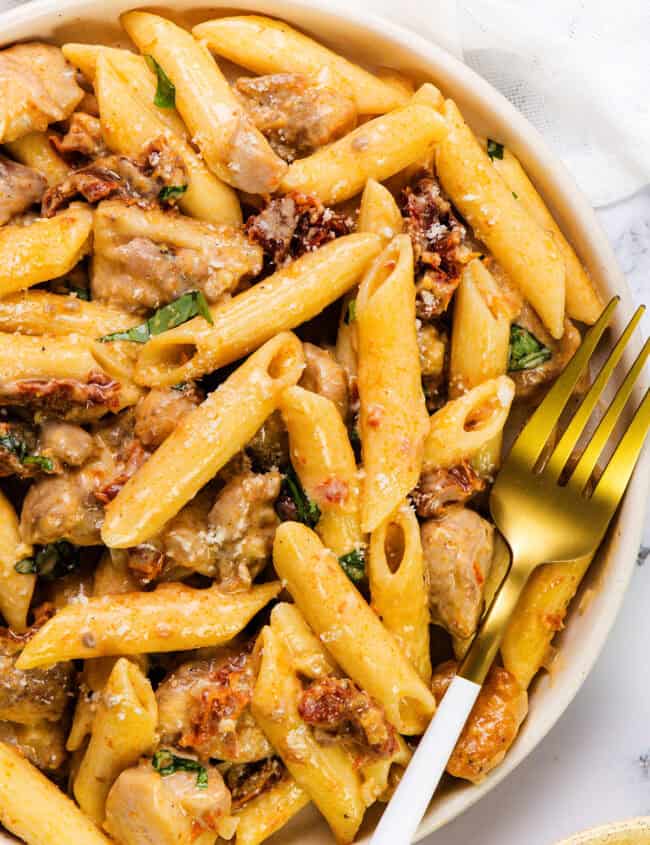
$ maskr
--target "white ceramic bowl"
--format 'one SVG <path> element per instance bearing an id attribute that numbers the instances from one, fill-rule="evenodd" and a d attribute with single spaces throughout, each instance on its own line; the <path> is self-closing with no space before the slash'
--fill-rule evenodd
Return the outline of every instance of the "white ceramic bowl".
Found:
<path id="1" fill-rule="evenodd" d="M 253 11 L 285 19 L 351 57 L 368 64 L 392 66 L 419 80 L 433 79 L 445 94 L 454 98 L 475 130 L 505 143 L 519 157 L 606 298 L 618 293 L 622 299 L 615 325 L 619 330 L 633 312 L 628 289 L 593 211 L 564 168 L 521 114 L 485 81 L 445 51 L 412 32 L 360 10 L 347 9 L 328 0 L 177 0 L 163 1 L 155 8 L 182 23 L 193 24 L 214 15 L 238 10 Z M 612 626 L 634 566 L 643 521 L 650 464 L 650 452 L 645 452 L 616 523 L 583 588 L 597 586 L 594 596 L 580 615 L 574 610 L 561 637 L 562 658 L 560 670 L 535 682 L 528 719 L 505 760 L 480 786 L 457 783 L 438 794 L 418 831 L 419 839 L 454 818 L 488 792 L 525 758 L 556 722 L 575 695 L 595 661 Z M 37 0 L 0 15 L 0 39 L 3 43 L 41 37 L 59 43 L 71 40 L 127 45 L 127 41 L 117 22 L 120 13 L 137 5 L 133 0 Z M 329 845 L 333 840 L 323 823 L 309 807 L 271 841 L 280 845 Z M 372 828 L 376 816 L 370 812 L 361 834 L 361 842 Z M 623 363 L 630 365 L 631 353 Z"/>

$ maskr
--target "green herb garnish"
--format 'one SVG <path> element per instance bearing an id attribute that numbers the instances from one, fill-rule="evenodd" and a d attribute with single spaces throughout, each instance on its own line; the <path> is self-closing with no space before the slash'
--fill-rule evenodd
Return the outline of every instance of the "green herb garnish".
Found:
<path id="1" fill-rule="evenodd" d="M 54 471 L 54 462 L 49 458 L 42 455 L 31 455 L 26 457 L 22 461 L 23 465 L 33 465 L 37 466 L 46 473 L 50 473 Z"/>
<path id="2" fill-rule="evenodd" d="M 201 789 L 207 789 L 208 785 L 208 773 L 207 769 L 194 759 L 177 756 L 168 750 L 160 750 L 155 752 L 152 759 L 152 766 L 163 777 L 173 774 L 179 771 L 197 771 L 196 786 Z"/>
<path id="3" fill-rule="evenodd" d="M 552 356 L 551 350 L 543 344 L 530 332 L 517 324 L 512 324 L 511 329 L 508 367 L 508 371 L 520 371 L 534 368 L 549 360 Z"/>
<path id="4" fill-rule="evenodd" d="M 177 198 L 184 194 L 188 188 L 188 184 L 182 185 L 172 185 L 163 187 L 160 191 L 158 197 L 161 202 L 169 201 Z"/>
<path id="5" fill-rule="evenodd" d="M 338 558 L 339 562 L 343 570 L 347 576 L 353 583 L 357 584 L 361 582 L 365 576 L 365 558 L 363 550 L 357 549 Z"/>
<path id="6" fill-rule="evenodd" d="M 516 192 L 512 191 L 512 196 L 517 200 L 519 199 L 518 194 Z"/>
<path id="7" fill-rule="evenodd" d="M 187 388 L 188 386 L 188 382 L 184 381 L 183 381 L 171 386 L 172 390 L 180 392 L 184 392 Z"/>
<path id="8" fill-rule="evenodd" d="M 504 153 L 504 145 L 500 143 L 488 138 L 487 141 L 487 153 L 491 160 L 497 159 L 502 160 Z"/>
<path id="9" fill-rule="evenodd" d="M 146 343 L 150 337 L 179 326 L 197 315 L 204 317 L 209 323 L 213 324 L 212 318 L 208 304 L 203 293 L 199 291 L 191 291 L 159 309 L 145 322 L 125 331 L 112 333 L 99 338 L 99 342 L 106 342 L 122 340 L 140 343 Z"/>
<path id="10" fill-rule="evenodd" d="M 344 324 L 348 325 L 355 320 L 356 314 L 356 299 L 353 299 L 348 302 L 346 310 L 344 317 Z"/>
<path id="11" fill-rule="evenodd" d="M 290 496 L 296 508 L 296 515 L 297 521 L 301 522 L 311 528 L 315 527 L 319 520 L 321 515 L 318 505 L 309 498 L 305 492 L 293 468 L 291 468 L 283 475 L 282 487 L 284 492 Z"/>
<path id="12" fill-rule="evenodd" d="M 22 463 L 27 455 L 28 451 L 27 444 L 13 433 L 9 432 L 10 433 L 0 436 L 0 447 L 4 448 L 18 459 Z"/>
<path id="13" fill-rule="evenodd" d="M 77 547 L 65 540 L 61 540 L 40 547 L 34 556 L 23 559 L 15 564 L 14 568 L 16 572 L 23 574 L 36 574 L 47 580 L 53 580 L 64 576 L 77 569 L 80 564 L 80 553 Z"/>
<path id="14" fill-rule="evenodd" d="M 175 87 L 163 69 L 153 56 L 149 55 L 145 55 L 145 59 L 149 68 L 157 77 L 157 87 L 153 102 L 158 108 L 170 109 L 175 107 Z"/>

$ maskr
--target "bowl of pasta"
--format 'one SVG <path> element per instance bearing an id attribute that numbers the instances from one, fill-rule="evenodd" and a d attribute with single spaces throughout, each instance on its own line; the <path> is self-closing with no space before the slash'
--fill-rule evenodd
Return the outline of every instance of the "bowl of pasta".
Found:
<path id="1" fill-rule="evenodd" d="M 509 565 L 507 549 L 490 522 L 487 495 L 509 436 L 561 372 L 609 297 L 621 296 L 619 328 L 631 312 L 628 291 L 593 213 L 565 171 L 518 112 L 463 64 L 410 31 L 324 2 L 175 2 L 146 13 L 125 1 L 42 0 L 0 15 L 0 611 L 0 823 L 27 845 L 72 841 L 80 845 L 213 844 L 217 838 L 243 845 L 366 841 Z M 543 566 L 530 581 L 505 636 L 500 655 L 449 763 L 447 779 L 420 826 L 421 838 L 477 801 L 530 753 L 567 707 L 595 660 L 620 606 L 638 547 L 649 467 L 646 454 L 598 558 Z"/>

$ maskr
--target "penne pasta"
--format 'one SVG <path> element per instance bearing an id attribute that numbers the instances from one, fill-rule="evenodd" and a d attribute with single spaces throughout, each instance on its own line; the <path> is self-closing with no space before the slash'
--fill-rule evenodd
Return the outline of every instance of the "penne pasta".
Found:
<path id="1" fill-rule="evenodd" d="M 216 587 L 195 590 L 180 583 L 162 584 L 153 591 L 90 598 L 85 604 L 69 604 L 62 609 L 40 629 L 28 643 L 16 662 L 17 668 L 26 669 L 71 659 L 187 650 L 207 646 L 216 646 L 227 642 L 240 632 L 255 614 L 279 593 L 281 586 L 277 581 L 253 587 L 246 593 L 223 593 Z"/>
<path id="2" fill-rule="evenodd" d="M 356 317 L 359 357 L 358 383 L 360 400 L 360 428 L 365 476 L 363 489 L 361 526 L 363 531 L 371 532 L 398 506 L 417 483 L 421 470 L 424 440 L 429 424 L 422 390 L 415 320 L 415 290 L 413 278 L 413 256 L 410 238 L 401 234 L 393 240 L 372 265 L 361 282 L 356 302 Z"/>
<path id="3" fill-rule="evenodd" d="M 6 146 L 12 157 L 21 163 L 38 171 L 44 175 L 50 188 L 57 185 L 65 179 L 70 172 L 70 168 L 66 163 L 54 150 L 46 132 L 32 132 L 14 141 L 7 143 Z"/>
<path id="4" fill-rule="evenodd" d="M 95 77 L 95 89 L 98 101 L 104 140 L 111 149 L 121 154 L 137 158 L 148 144 L 162 137 L 168 145 L 181 159 L 187 170 L 189 180 L 185 191 L 179 199 L 179 206 L 188 215 L 210 222 L 241 225 L 242 217 L 238 198 L 233 189 L 219 180 L 207 167 L 185 139 L 170 129 L 160 117 L 161 109 L 156 109 L 151 100 L 142 101 L 131 92 L 127 79 L 120 74 L 118 62 L 121 56 L 114 60 L 110 54 L 99 54 Z M 126 71 L 131 67 L 128 61 Z"/>
<path id="5" fill-rule="evenodd" d="M 357 224 L 357 230 L 361 232 L 368 232 L 376 234 L 381 238 L 384 245 L 388 244 L 395 236 L 403 232 L 403 218 L 393 196 L 388 189 L 374 179 L 368 179 L 362 195 Z"/>
<path id="6" fill-rule="evenodd" d="M 309 795 L 291 776 L 287 776 L 248 802 L 240 809 L 232 813 L 238 821 L 236 836 L 236 845 L 258 845 L 284 826 L 287 822 L 310 802 Z"/>
<path id="7" fill-rule="evenodd" d="M 262 629 L 259 642 L 261 658 L 260 667 L 251 702 L 251 708 L 254 718 L 284 762 L 296 782 L 314 802 L 329 824 L 339 842 L 346 843 L 352 842 L 363 818 L 365 806 L 361 790 L 361 781 L 352 758 L 339 744 L 319 744 L 298 711 L 298 701 L 302 688 L 291 663 L 291 655 L 271 626 Z"/>
<path id="8" fill-rule="evenodd" d="M 305 526 L 291 522 L 284 522 L 276 530 L 273 556 L 275 568 L 308 623 L 346 674 L 383 705 L 388 718 L 401 734 L 422 734 L 435 709 L 435 703 L 432 694 L 401 652 L 398 643 L 384 627 L 342 570 L 334 554 L 324 548 L 317 535 Z"/>
<path id="9" fill-rule="evenodd" d="M 134 11 L 122 15 L 121 22 L 142 53 L 153 56 L 174 85 L 176 106 L 209 168 L 221 179 L 234 187 L 250 193 L 267 194 L 276 191 L 287 168 L 286 164 L 273 151 L 264 137 L 252 124 L 205 45 L 194 39 L 191 34 L 164 18 L 146 12 Z"/>
<path id="10" fill-rule="evenodd" d="M 316 635 L 312 632 L 296 605 L 285 602 L 281 602 L 274 607 L 271 613 L 271 622 L 273 630 L 278 636 L 290 653 L 292 666 L 298 674 L 310 679 L 322 678 L 335 672 L 336 666 Z"/>
<path id="11" fill-rule="evenodd" d="M 363 189 L 368 179 L 384 180 L 422 158 L 433 143 L 441 141 L 447 130 L 445 121 L 439 113 L 425 105 L 409 104 L 367 122 L 338 140 L 307 157 L 294 161 L 280 185 L 283 192 L 296 191 L 316 195 L 324 204 L 336 204 L 356 195 Z"/>
<path id="12" fill-rule="evenodd" d="M 113 782 L 124 769 L 136 764 L 141 755 L 151 754 L 156 744 L 157 710 L 156 699 L 150 683 L 138 667 L 124 657 L 115 663 L 100 696 L 93 722 L 91 737 L 75 778 L 73 788 L 74 795 L 81 808 L 99 827 L 103 824 L 105 813 L 105 802 Z"/>
<path id="13" fill-rule="evenodd" d="M 88 251 L 93 216 L 89 206 L 74 202 L 69 208 L 49 219 L 38 219 L 30 225 L 6 225 L 0 228 L 0 299 L 6 295 L 61 276 L 69 272 Z"/>
<path id="14" fill-rule="evenodd" d="M 425 440 L 423 466 L 425 470 L 456 466 L 464 460 L 470 460 L 487 444 L 502 432 L 514 395 L 514 385 L 511 379 L 504 375 L 487 381 L 472 389 L 460 397 L 449 402 L 431 416 L 429 432 Z"/>
<path id="15" fill-rule="evenodd" d="M 267 343 L 247 360 L 199 406 L 185 417 L 158 449 L 127 482 L 107 508 L 102 533 L 103 543 L 112 548 L 128 548 L 151 538 L 225 465 L 228 460 L 247 444 L 266 419 L 278 406 L 283 389 L 297 383 L 304 367 L 304 357 L 299 340 L 291 333 L 281 333 Z"/>
<path id="16" fill-rule="evenodd" d="M 22 542 L 18 519 L 12 505 L 0 490 L 0 610 L 10 629 L 17 634 L 27 631 L 27 616 L 32 596 L 36 583 L 36 575 L 18 573 L 15 569 L 16 563 L 32 554 L 32 547 Z"/>
<path id="17" fill-rule="evenodd" d="M 447 100 L 443 111 L 450 131 L 436 147 L 435 163 L 437 175 L 444 189 L 473 230 L 477 238 L 484 242 L 513 282 L 530 302 L 554 338 L 561 338 L 564 330 L 565 290 L 565 269 L 562 257 L 552 236 L 540 227 L 503 182 L 487 154 L 480 146 L 453 101 Z"/>
<path id="18" fill-rule="evenodd" d="M 284 23 L 258 14 L 215 19 L 198 25 L 193 29 L 193 33 L 219 55 L 258 74 L 267 74 L 287 72 L 300 72 L 314 76 L 334 87 L 350 90 L 355 99 L 359 112 L 363 114 L 382 114 L 403 105 L 408 97 L 402 86 L 381 79 L 347 60 Z"/>
<path id="19" fill-rule="evenodd" d="M 82 335 L 91 338 L 96 338 L 110 333 L 127 329 L 141 322 L 141 317 L 101 303 L 83 300 L 75 295 L 62 295 L 40 290 L 30 290 L 10 295 L 0 299 L 0 332 L 34 335 L 43 335 L 48 334 L 57 336 Z"/>
<path id="20" fill-rule="evenodd" d="M 419 525 L 414 512 L 408 504 L 403 503 L 373 531 L 370 542 L 368 574 L 372 607 L 385 627 L 394 637 L 402 652 L 426 684 L 430 683 L 432 671 L 429 644 L 429 612 L 424 577 L 424 565 Z"/>
<path id="21" fill-rule="evenodd" d="M 325 545 L 341 557 L 364 546 L 364 537 L 360 525 L 360 487 L 354 453 L 349 441 L 347 431 L 340 414 L 331 400 L 296 385 L 284 391 L 280 399 L 280 410 L 289 434 L 291 462 L 307 495 L 319 507 L 321 515 L 315 529 Z"/>
<path id="22" fill-rule="evenodd" d="M 225 303 L 211 308 L 212 327 L 199 318 L 150 339 L 140 354 L 136 374 L 138 382 L 145 385 L 170 385 L 211 372 L 248 354 L 278 332 L 293 328 L 318 314 L 352 287 L 380 249 L 380 239 L 375 235 L 358 233 L 339 238 L 313 252 L 307 253 L 271 276 Z"/>

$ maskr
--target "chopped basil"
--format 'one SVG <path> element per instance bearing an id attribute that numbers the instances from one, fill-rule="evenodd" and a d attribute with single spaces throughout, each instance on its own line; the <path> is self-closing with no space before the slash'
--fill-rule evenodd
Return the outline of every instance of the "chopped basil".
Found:
<path id="1" fill-rule="evenodd" d="M 157 75 L 157 87 L 153 102 L 157 107 L 161 108 L 170 109 L 175 107 L 175 87 L 163 69 L 153 56 L 149 55 L 145 55 L 145 59 L 151 71 Z"/>
<path id="2" fill-rule="evenodd" d="M 91 296 L 90 289 L 76 286 L 71 286 L 69 292 L 75 294 L 78 299 L 85 301 L 91 301 Z"/>
<path id="3" fill-rule="evenodd" d="M 42 455 L 31 455 L 26 457 L 22 461 L 23 465 L 33 465 L 37 466 L 45 472 L 50 473 L 54 471 L 54 462 L 49 458 Z"/>
<path id="4" fill-rule="evenodd" d="M 80 564 L 80 554 L 78 548 L 65 540 L 61 540 L 40 547 L 34 556 L 30 558 L 25 558 L 15 564 L 14 568 L 16 572 L 23 574 L 37 574 L 47 580 L 52 580 L 64 576 L 77 569 Z"/>
<path id="5" fill-rule="evenodd" d="M 8 451 L 23 463 L 28 452 L 27 444 L 13 433 L 9 432 L 10 433 L 0 436 L 0 446 Z"/>
<path id="6" fill-rule="evenodd" d="M 357 549 L 340 557 L 339 560 L 341 567 L 347 576 L 353 583 L 357 584 L 362 581 L 365 576 L 365 559 L 363 550 Z"/>
<path id="7" fill-rule="evenodd" d="M 182 392 L 186 390 L 188 386 L 188 382 L 184 381 L 183 381 L 171 386 L 173 387 L 170 388 L 175 391 Z"/>
<path id="8" fill-rule="evenodd" d="M 355 320 L 356 314 L 356 299 L 351 299 L 348 303 L 344 317 L 344 324 L 348 325 Z"/>
<path id="9" fill-rule="evenodd" d="M 532 369 L 549 360 L 552 356 L 551 350 L 543 344 L 530 332 L 517 324 L 511 325 L 508 371 L 518 371 Z"/>
<path id="10" fill-rule="evenodd" d="M 309 498 L 303 489 L 301 484 L 292 467 L 283 476 L 281 496 L 283 493 L 291 499 L 296 509 L 296 520 L 312 528 L 318 523 L 321 515 L 318 505 Z"/>
<path id="11" fill-rule="evenodd" d="M 184 194 L 188 188 L 188 184 L 182 185 L 172 185 L 163 187 L 160 191 L 158 197 L 161 202 L 169 201 L 177 198 Z"/>
<path id="12" fill-rule="evenodd" d="M 160 750 L 155 752 L 152 759 L 152 766 L 163 777 L 173 774 L 179 771 L 197 771 L 196 786 L 201 789 L 208 789 L 208 773 L 207 769 L 194 759 L 177 756 L 168 750 Z"/>
<path id="13" fill-rule="evenodd" d="M 487 153 L 491 160 L 497 159 L 502 160 L 504 152 L 504 145 L 500 143 L 488 138 L 487 141 Z"/>
<path id="14" fill-rule="evenodd" d="M 142 343 L 146 343 L 152 335 L 156 335 L 176 327 L 199 315 L 203 317 L 211 324 L 213 323 L 208 304 L 203 293 L 199 291 L 191 291 L 159 309 L 145 322 L 123 332 L 116 332 L 99 338 L 100 343 L 121 340 Z"/>

